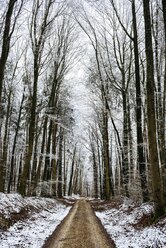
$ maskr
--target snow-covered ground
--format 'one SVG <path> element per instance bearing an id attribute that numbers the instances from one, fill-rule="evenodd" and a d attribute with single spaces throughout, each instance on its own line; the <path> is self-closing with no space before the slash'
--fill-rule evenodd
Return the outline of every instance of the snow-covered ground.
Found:
<path id="1" fill-rule="evenodd" d="M 64 218 L 68 213 L 71 207 L 67 207 L 61 203 L 54 199 L 45 198 L 29 197 L 23 198 L 17 194 L 6 194 L 0 193 L 0 223 L 3 228 L 3 220 L 15 220 L 10 226 L 7 230 L 0 229 L 0 248 L 24 248 L 22 247 L 31 248 L 41 248 L 48 236 L 51 235 L 57 226 Z M 132 202 L 125 200 L 123 204 L 115 204 L 115 206 L 107 203 L 104 206 L 105 211 L 96 211 L 96 214 L 99 218 L 110 236 L 114 241 L 117 248 L 166 248 L 166 218 L 163 218 L 155 224 L 148 226 L 149 217 L 153 212 L 153 204 L 143 204 L 139 206 L 135 206 Z M 71 198 L 66 197 L 66 202 L 73 203 L 75 199 L 79 199 L 79 196 L 69 197 Z M 97 200 L 97 207 L 101 205 L 106 203 Z M 17 212 L 20 218 L 17 221 Z"/>
<path id="2" fill-rule="evenodd" d="M 96 214 L 101 221 L 108 233 L 114 241 L 117 248 L 166 248 L 166 217 L 155 224 L 148 227 L 143 227 L 144 221 L 146 221 L 146 216 L 150 216 L 153 211 L 153 204 L 143 204 L 139 207 L 135 207 L 129 204 L 123 204 L 118 208 L 108 209 L 102 212 L 96 212 Z M 142 222 L 142 227 L 141 225 Z"/>
<path id="3" fill-rule="evenodd" d="M 28 218 L 21 220 L 17 221 L 15 224 L 11 225 L 7 231 L 0 231 L 0 248 L 10 248 L 19 247 L 24 248 L 22 247 L 33 248 L 41 248 L 48 236 L 51 235 L 57 226 L 64 218 L 68 213 L 71 208 L 66 206 L 53 199 L 32 197 L 24 198 L 17 194 L 9 194 L 7 195 L 0 193 L 0 214 L 10 219 L 11 213 L 19 213 L 22 209 L 26 209 L 26 211 L 32 211 L 31 208 L 36 209 Z"/>

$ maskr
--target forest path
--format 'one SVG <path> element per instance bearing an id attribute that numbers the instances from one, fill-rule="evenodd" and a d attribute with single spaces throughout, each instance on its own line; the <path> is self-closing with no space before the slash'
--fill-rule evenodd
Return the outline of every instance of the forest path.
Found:
<path id="1" fill-rule="evenodd" d="M 50 238 L 48 239 L 43 247 L 46 248 L 114 248 L 113 242 L 109 238 L 106 233 L 103 227 L 94 213 L 89 203 L 86 200 L 82 199 L 76 202 L 65 219 L 60 225 L 54 232 Z"/>

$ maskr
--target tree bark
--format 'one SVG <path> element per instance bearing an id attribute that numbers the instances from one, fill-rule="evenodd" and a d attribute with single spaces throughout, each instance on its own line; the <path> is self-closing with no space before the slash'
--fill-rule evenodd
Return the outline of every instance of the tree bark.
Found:
<path id="1" fill-rule="evenodd" d="M 166 202 L 166 155 L 165 151 L 166 147 L 165 133 L 166 115 L 166 1 L 164 0 L 162 0 L 163 15 L 164 21 L 164 25 L 165 43 L 165 62 L 164 79 L 164 86 L 163 103 L 163 108 L 162 125 L 162 129 L 161 127 L 162 135 L 162 139 L 161 143 L 162 151 L 162 155 L 161 160 L 162 164 L 163 180 L 164 198 L 165 204 Z"/>
<path id="2" fill-rule="evenodd" d="M 60 130 L 59 145 L 58 159 L 57 163 L 58 169 L 58 183 L 57 190 L 57 194 L 59 198 L 62 198 L 62 163 L 63 147 L 63 131 L 61 127 Z"/>
<path id="3" fill-rule="evenodd" d="M 18 0 L 10 0 L 8 6 L 7 12 L 6 14 L 4 30 L 3 37 L 2 47 L 0 61 L 0 105 L 1 103 L 2 91 L 4 76 L 6 64 L 9 52 L 10 46 L 11 36 L 12 34 L 10 28 L 11 28 L 12 14 L 13 16 L 14 7 L 17 1 Z"/>
<path id="4" fill-rule="evenodd" d="M 16 0 L 10 0 L 9 2 L 7 11 L 5 19 L 4 29 L 2 41 L 2 47 L 0 59 L 0 142 L 2 142 L 1 139 L 1 128 L 3 117 L 3 113 L 2 98 L 2 94 L 3 84 L 5 72 L 6 63 L 8 58 L 10 48 L 11 34 L 12 36 L 11 25 L 12 17 L 14 9 L 15 3 L 18 1 Z M 0 175 L 2 175 L 2 180 L 0 180 L 0 192 L 4 192 L 4 179 L 5 181 L 4 175 L 5 173 L 3 164 L 3 160 L 0 156 L 0 160 L 2 160 L 0 163 Z M 0 155 L 1 157 L 1 153 Z"/>
<path id="5" fill-rule="evenodd" d="M 32 163 L 31 163 L 34 146 L 34 142 L 36 130 L 35 131 L 36 123 L 36 113 L 37 105 L 38 87 L 39 71 L 43 65 L 41 61 L 45 42 L 46 40 L 46 36 L 45 36 L 49 26 L 51 25 L 53 19 L 49 20 L 49 16 L 51 7 L 54 1 L 50 0 L 48 0 L 46 5 L 45 6 L 43 6 L 44 2 L 40 3 L 40 0 L 34 1 L 34 5 L 33 6 L 31 23 L 30 32 L 31 42 L 33 54 L 33 83 L 32 96 L 31 103 L 30 118 L 29 129 L 28 136 L 29 134 L 27 153 L 25 159 L 25 163 L 22 175 L 20 180 L 20 184 L 19 191 L 23 196 L 26 195 L 27 183 L 28 178 L 29 180 L 29 170 L 31 166 Z M 42 19 L 40 21 L 41 21 L 39 25 L 38 20 L 38 18 L 36 17 L 40 16 L 40 12 L 43 11 L 43 7 L 45 7 Z M 38 33 L 37 30 L 37 25 L 38 27 Z"/>
<path id="6" fill-rule="evenodd" d="M 94 191 L 94 197 L 97 198 L 98 198 L 98 170 L 96 158 L 95 149 L 94 140 L 94 136 L 92 132 L 94 131 L 92 131 L 90 135 L 91 136 L 93 137 L 90 137 L 91 148 L 92 152 L 93 164 L 93 177 L 94 181 L 93 179 Z"/>
<path id="7" fill-rule="evenodd" d="M 75 162 L 76 150 L 76 145 L 73 152 L 73 155 L 71 169 L 70 177 L 68 191 L 68 196 L 71 196 L 72 194 L 73 179 L 74 169 Z"/>
<path id="8" fill-rule="evenodd" d="M 11 189 L 14 183 L 14 160 L 16 147 L 18 135 L 20 127 L 21 116 L 22 112 L 23 106 L 25 95 L 24 93 L 23 93 L 20 107 L 16 127 L 14 138 L 12 151 L 11 158 L 10 166 L 9 175 L 9 180 L 7 190 L 8 193 L 10 193 L 10 189 Z"/>
<path id="9" fill-rule="evenodd" d="M 135 73 L 136 93 L 136 114 L 137 134 L 137 151 L 138 157 L 137 161 L 140 175 L 141 180 L 141 184 L 143 201 L 145 202 L 149 200 L 149 196 L 148 189 L 146 174 L 146 164 L 144 150 L 143 141 L 143 137 L 142 118 L 142 107 L 141 92 L 140 75 L 139 56 L 138 43 L 137 24 L 136 15 L 135 4 L 135 0 L 133 0 L 132 3 L 133 26 L 134 34 L 134 40 L 133 38 L 134 46 L 135 66 Z"/>
<path id="10" fill-rule="evenodd" d="M 123 184 L 126 196 L 129 197 L 129 167 L 128 150 L 129 146 L 128 139 L 128 119 L 127 102 L 127 95 L 125 90 L 124 89 L 122 93 L 123 105 L 123 155 L 122 168 L 123 176 L 122 174 L 123 180 Z"/>
<path id="11" fill-rule="evenodd" d="M 159 167 L 159 162 L 157 145 L 156 132 L 156 126 L 155 105 L 155 99 L 154 95 L 155 89 L 154 72 L 153 51 L 152 43 L 151 22 L 149 0 L 143 0 L 144 19 L 145 27 L 145 38 L 146 60 L 146 70 L 147 76 L 146 80 L 147 100 L 147 112 L 148 130 L 149 152 L 150 158 L 150 162 L 152 178 L 153 194 L 153 199 L 155 203 L 155 212 L 156 218 L 164 213 L 163 198 L 161 179 Z"/>

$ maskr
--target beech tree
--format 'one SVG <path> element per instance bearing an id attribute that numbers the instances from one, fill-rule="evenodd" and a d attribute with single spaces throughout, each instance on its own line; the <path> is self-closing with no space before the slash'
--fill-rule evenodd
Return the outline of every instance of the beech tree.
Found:
<path id="1" fill-rule="evenodd" d="M 0 59 L 0 104 L 1 102 L 2 93 L 3 83 L 4 77 L 6 64 L 8 57 L 10 49 L 10 45 L 12 36 L 15 29 L 16 22 L 18 18 L 22 8 L 24 1 L 25 0 L 21 0 L 21 2 L 17 0 L 10 0 L 7 7 L 7 11 L 5 16 L 5 20 L 3 34 L 2 41 L 3 39 L 2 46 L 1 54 Z M 18 2 L 20 6 L 19 5 L 18 10 L 14 17 L 14 22 L 12 19 L 13 14 L 15 7 Z M 2 113 L 2 110 L 1 111 Z"/>
<path id="2" fill-rule="evenodd" d="M 46 41 L 46 35 L 48 35 L 48 33 L 49 29 L 53 22 L 56 17 L 59 16 L 63 9 L 63 2 L 58 8 L 54 14 L 50 17 L 51 13 L 51 9 L 54 5 L 55 1 L 49 0 L 43 1 L 41 4 L 39 0 L 33 2 L 32 17 L 30 27 L 30 34 L 33 56 L 33 86 L 32 97 L 31 102 L 32 100 L 31 106 L 30 121 L 28 133 L 29 138 L 28 143 L 27 151 L 24 168 L 23 167 L 23 172 L 21 178 L 19 187 L 19 191 L 23 196 L 24 194 L 25 196 L 27 187 L 26 182 L 28 180 L 29 176 L 29 172 L 31 164 L 35 134 L 36 116 L 37 99 L 38 83 L 39 76 L 41 68 L 43 65 L 42 57 L 43 53 L 44 45 Z M 43 15 L 41 18 L 41 12 L 44 6 L 45 6 Z M 40 21 L 40 26 L 39 24 Z"/>
<path id="3" fill-rule="evenodd" d="M 166 114 L 165 115 L 166 105 L 166 1 L 164 0 L 162 0 L 162 7 L 164 23 L 165 45 L 165 59 L 164 76 L 164 85 L 163 102 L 163 106 L 162 127 L 162 146 L 161 144 L 162 150 L 162 157 L 163 165 L 162 163 L 163 175 L 163 180 L 164 198 L 165 203 L 166 201 L 166 158 L 165 149 L 166 145 L 165 134 Z"/>
<path id="4" fill-rule="evenodd" d="M 75 163 L 76 159 L 75 161 L 76 153 L 77 150 L 75 149 L 77 149 L 76 144 L 75 144 L 73 152 L 72 162 L 71 167 L 70 177 L 69 181 L 68 192 L 68 196 L 71 196 L 72 195 L 73 187 L 73 181 L 74 169 Z"/>
<path id="5" fill-rule="evenodd" d="M 4 113 L 2 101 L 2 96 L 4 81 L 5 71 L 6 65 L 10 50 L 10 47 L 12 36 L 14 32 L 17 20 L 20 14 L 24 1 L 24 0 L 19 1 L 17 0 L 10 0 L 8 4 L 4 19 L 4 28 L 2 28 L 2 43 L 0 59 L 0 121 L 0 142 L 1 144 L 2 136 L 1 130 L 2 128 L 2 122 Z M 0 165 L 0 173 L 2 176 L 2 180 L 0 180 L 0 191 L 4 192 L 5 174 L 5 170 L 3 162 L 2 163 L 3 160 L 1 150 L 0 153 L 1 160 Z M 18 4 L 17 9 L 15 15 L 13 15 L 13 13 L 17 4 Z"/>
<path id="6" fill-rule="evenodd" d="M 149 199 L 148 192 L 148 188 L 146 176 L 146 165 L 144 148 L 143 143 L 143 138 L 142 117 L 142 109 L 141 88 L 140 69 L 140 65 L 139 60 L 140 62 L 139 56 L 138 37 L 137 24 L 137 20 L 136 11 L 135 0 L 131 0 L 132 17 L 133 27 L 133 37 L 128 31 L 124 24 L 121 20 L 113 0 L 111 0 L 112 5 L 119 22 L 123 29 L 126 34 L 133 43 L 134 47 L 134 55 L 135 71 L 135 75 L 136 95 L 136 115 L 137 135 L 137 152 L 138 156 L 137 158 L 138 166 L 140 174 L 141 183 L 143 200 L 146 201 Z"/>
<path id="7" fill-rule="evenodd" d="M 95 138 L 94 131 L 92 130 L 93 131 L 88 131 L 90 132 L 89 136 L 91 149 L 92 151 L 93 166 L 94 186 L 94 197 L 97 198 L 98 198 L 99 195 L 98 190 L 99 189 L 98 184 L 98 180 L 99 182 L 98 177 L 99 176 L 98 169 L 99 169 L 96 157 L 97 157 L 96 154 Z"/>
<path id="8" fill-rule="evenodd" d="M 163 196 L 161 181 L 161 178 L 159 166 L 159 162 L 157 146 L 156 129 L 156 125 L 155 104 L 155 99 L 154 95 L 155 89 L 154 90 L 155 82 L 154 77 L 153 50 L 152 43 L 151 22 L 151 18 L 150 11 L 149 0 L 143 0 L 144 19 L 145 25 L 145 37 L 146 59 L 146 74 L 147 78 L 146 79 L 147 101 L 147 109 L 148 131 L 149 153 L 150 158 L 150 162 L 152 177 L 153 195 L 153 199 L 155 203 L 155 210 L 156 218 L 164 213 Z"/>
<path id="9" fill-rule="evenodd" d="M 9 172 L 8 178 L 9 177 L 7 189 L 7 191 L 9 194 L 12 188 L 13 190 L 15 186 L 14 181 L 15 183 L 15 179 L 17 172 L 16 174 L 15 158 L 16 160 L 15 156 L 15 152 L 18 138 L 19 130 L 20 126 L 21 118 L 23 107 L 25 96 L 25 87 L 24 89 L 21 102 L 20 105 L 20 107 L 17 120 L 15 129 L 15 133 L 14 138 L 12 150 L 11 157 Z"/>
<path id="10" fill-rule="evenodd" d="M 142 201 L 154 200 L 156 209 L 156 217 L 164 212 L 164 204 L 166 179 L 165 174 L 166 169 L 165 164 L 166 159 L 165 146 L 166 70 L 166 5 L 164 0 L 151 1 L 151 11 L 150 7 L 150 0 L 142 0 L 143 8 L 137 0 L 107 1 L 84 1 L 68 4 L 68 1 L 45 0 L 29 1 L 27 6 L 32 9 L 31 14 L 23 5 L 28 3 L 22 0 L 9 0 L 4 6 L 1 14 L 0 33 L 1 47 L 0 52 L 0 153 L 1 158 L 0 169 L 1 176 L 0 185 L 0 190 L 8 193 L 17 191 L 23 195 L 45 195 L 61 197 L 78 193 L 108 200 L 118 195 L 134 198 L 139 197 Z M 83 52 L 87 49 L 85 61 L 86 67 L 84 81 L 84 85 L 90 93 L 90 99 L 89 103 L 92 114 L 88 120 L 85 132 L 79 137 L 75 137 L 75 124 L 73 119 L 75 109 L 70 102 L 73 89 L 70 84 L 77 84 L 77 73 L 72 69 L 79 59 L 84 61 Z M 24 22 L 23 11 L 25 11 L 28 23 Z M 86 159 L 82 146 L 89 152 Z M 23 20 L 22 24 L 18 26 L 19 19 Z M 93 8 L 93 14 L 89 11 L 89 7 Z M 85 40 L 87 47 L 81 44 Z M 145 31 L 145 39 L 141 38 Z M 75 83 L 72 81 L 73 71 Z M 79 5 L 74 10 L 75 3 Z M 145 25 L 145 29 L 138 24 Z"/>

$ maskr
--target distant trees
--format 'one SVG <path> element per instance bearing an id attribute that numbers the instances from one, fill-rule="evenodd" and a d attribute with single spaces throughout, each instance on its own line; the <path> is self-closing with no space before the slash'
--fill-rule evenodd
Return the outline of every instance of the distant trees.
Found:
<path id="1" fill-rule="evenodd" d="M 69 145 L 69 140 L 72 139 L 72 129 L 74 124 L 74 120 L 72 116 L 72 109 L 69 102 L 70 96 L 70 92 L 67 87 L 65 78 L 68 73 L 77 59 L 76 33 L 75 25 L 69 15 L 66 15 L 67 6 L 65 0 L 60 3 L 50 0 L 43 1 L 31 1 L 27 7 L 32 9 L 31 15 L 24 8 L 24 14 L 28 16 L 28 25 L 24 20 L 23 24 L 29 26 L 16 26 L 16 22 L 25 1 L 10 1 L 6 14 L 8 18 L 13 20 L 6 20 L 6 24 L 8 29 L 8 34 L 1 32 L 3 41 L 1 50 L 5 55 L 5 59 L 1 59 L 3 75 L 2 79 L 3 83 L 1 88 L 3 100 L 3 109 L 1 121 L 1 155 L 1 176 L 1 191 L 11 193 L 9 192 L 17 191 L 24 195 L 41 194 L 62 197 L 63 194 L 67 194 L 68 184 L 68 178 L 66 174 L 70 169 L 72 158 L 68 154 L 68 150 L 72 149 Z M 19 43 L 22 45 L 18 52 L 17 33 L 22 32 L 24 27 L 26 38 Z M 12 34 L 16 34 L 13 40 L 11 51 L 10 50 L 10 40 L 8 40 L 7 46 L 4 46 L 5 42 L 4 37 L 12 38 Z M 16 8 L 14 14 L 14 18 L 12 15 L 14 8 Z M 5 21 L 4 23 L 4 32 L 5 33 Z M 7 51 L 3 52 L 7 47 Z M 17 53 L 15 56 L 15 49 Z"/>
<path id="2" fill-rule="evenodd" d="M 7 192 L 17 191 L 24 195 L 41 194 L 61 197 L 66 194 L 90 194 L 103 199 L 109 199 L 118 195 L 139 198 L 145 201 L 152 199 L 156 202 L 156 216 L 162 213 L 166 195 L 165 191 L 166 179 L 165 127 L 166 91 L 166 8 L 164 0 L 153 2 L 143 0 L 141 6 L 138 0 L 120 1 L 83 1 L 77 4 L 65 1 L 58 2 L 54 0 L 33 1 L 13 0 L 6 3 L 0 14 L 2 18 L 0 25 L 0 156 L 0 191 Z M 93 111 L 91 118 L 87 120 L 86 138 L 84 137 L 81 145 L 74 135 L 74 126 L 73 111 L 70 101 L 70 89 L 66 83 L 69 73 L 83 50 L 80 43 L 76 44 L 79 32 L 85 37 L 89 57 L 86 62 L 87 69 L 85 78 L 88 90 L 91 94 L 91 107 Z M 88 153 L 86 160 L 82 150 L 82 144 L 86 147 Z M 86 170 L 87 164 L 83 163 L 89 159 L 90 169 Z M 93 8 L 95 15 L 90 12 L 89 8 Z"/>
<path id="3" fill-rule="evenodd" d="M 4 116 L 4 109 L 3 104 L 2 97 L 4 82 L 6 65 L 10 50 L 12 36 L 14 32 L 17 20 L 20 14 L 24 1 L 24 0 L 19 1 L 17 0 L 10 0 L 7 7 L 7 11 L 4 14 L 4 19 L 3 17 L 4 22 L 2 25 L 1 35 L 2 44 L 1 48 L 0 63 L 0 121 L 0 142 L 2 147 L 2 136 L 1 132 L 2 128 L 2 123 Z M 5 166 L 3 162 L 2 153 L 3 153 L 1 150 L 0 159 L 0 174 L 2 175 L 2 179 L 0 181 L 0 191 L 4 191 L 5 183 Z M 13 14 L 14 10 L 16 12 Z"/>
<path id="4" fill-rule="evenodd" d="M 32 91 L 31 102 L 30 117 L 30 121 L 28 131 L 28 140 L 26 156 L 23 171 L 20 182 L 19 190 L 22 195 L 26 195 L 26 186 L 25 182 L 29 177 L 29 172 L 31 165 L 31 161 L 35 136 L 36 116 L 38 92 L 38 85 L 39 75 L 41 70 L 44 65 L 43 59 L 42 58 L 47 37 L 49 34 L 50 28 L 53 23 L 53 21 L 61 12 L 64 7 L 60 6 L 51 17 L 51 9 L 55 1 L 49 0 L 42 3 L 38 1 L 33 1 L 32 16 L 30 27 L 30 35 L 33 57 L 33 80 Z M 44 12 L 42 18 L 41 15 L 42 11 L 44 6 Z"/>
<path id="5" fill-rule="evenodd" d="M 156 207 L 156 215 L 161 214 L 163 210 L 163 195 L 162 188 L 165 187 L 165 179 L 160 175 L 166 160 L 164 158 L 165 136 L 165 58 L 162 52 L 159 54 L 159 46 L 161 51 L 165 51 L 165 43 L 159 40 L 165 29 L 165 4 L 158 1 L 154 13 L 150 12 L 149 1 L 143 1 L 143 8 L 141 9 L 136 0 L 131 1 L 130 9 L 124 2 L 110 0 L 103 3 L 94 2 L 89 4 L 85 3 L 79 10 L 76 20 L 89 39 L 90 43 L 94 49 L 93 62 L 89 67 L 89 76 L 88 83 L 93 95 L 96 95 L 94 109 L 97 116 L 90 125 L 90 133 L 89 137 L 92 156 L 92 160 L 94 172 L 94 195 L 97 196 L 100 186 L 106 191 L 100 191 L 100 196 L 108 199 L 112 196 L 117 193 L 117 186 L 119 188 L 118 192 L 124 194 L 128 197 L 133 196 L 135 188 L 141 187 L 143 201 L 147 201 L 150 197 L 155 201 Z M 143 27 L 144 23 L 139 19 L 138 12 L 140 16 L 144 14 L 145 30 L 145 38 L 143 42 L 140 38 L 143 34 L 138 23 Z M 105 144 L 109 144 L 107 149 L 101 141 L 104 140 L 102 134 L 105 124 L 108 138 Z M 90 5 L 95 9 L 96 17 L 92 16 L 88 9 Z M 107 185 L 110 183 L 113 187 L 110 196 Z M 104 165 L 104 158 L 108 159 L 109 163 L 108 167 Z M 150 194 L 151 190 L 151 182 L 153 186 L 153 195 Z M 102 116 L 101 106 L 105 106 Z M 107 184 L 103 183 L 106 177 L 108 180 Z M 128 11 L 132 15 L 125 15 Z M 107 116 L 107 122 L 103 116 Z M 103 176 L 106 171 L 107 177 Z M 145 45 L 146 53 L 143 51 Z M 96 129 L 96 119 L 98 124 Z M 153 54 L 153 45 L 155 49 Z M 147 70 L 143 69 L 147 66 Z M 96 142 L 99 138 L 100 142 Z M 100 158 L 103 163 L 100 163 Z"/>
<path id="6" fill-rule="evenodd" d="M 133 30 L 133 34 L 126 29 L 125 24 L 123 24 L 115 6 L 114 1 L 112 0 L 111 2 L 117 18 L 124 31 L 129 38 L 131 42 L 133 42 L 134 57 L 135 69 L 134 67 L 135 77 L 135 86 L 136 92 L 135 90 L 136 98 L 136 123 L 137 129 L 136 127 L 137 137 L 137 159 L 138 167 L 140 175 L 142 191 L 143 200 L 146 201 L 149 199 L 148 192 L 148 188 L 146 176 L 145 152 L 144 149 L 143 142 L 143 138 L 142 117 L 142 106 L 141 87 L 140 66 L 139 50 L 138 41 L 137 20 L 136 11 L 136 7 L 135 0 L 132 0 L 131 3 Z"/>

